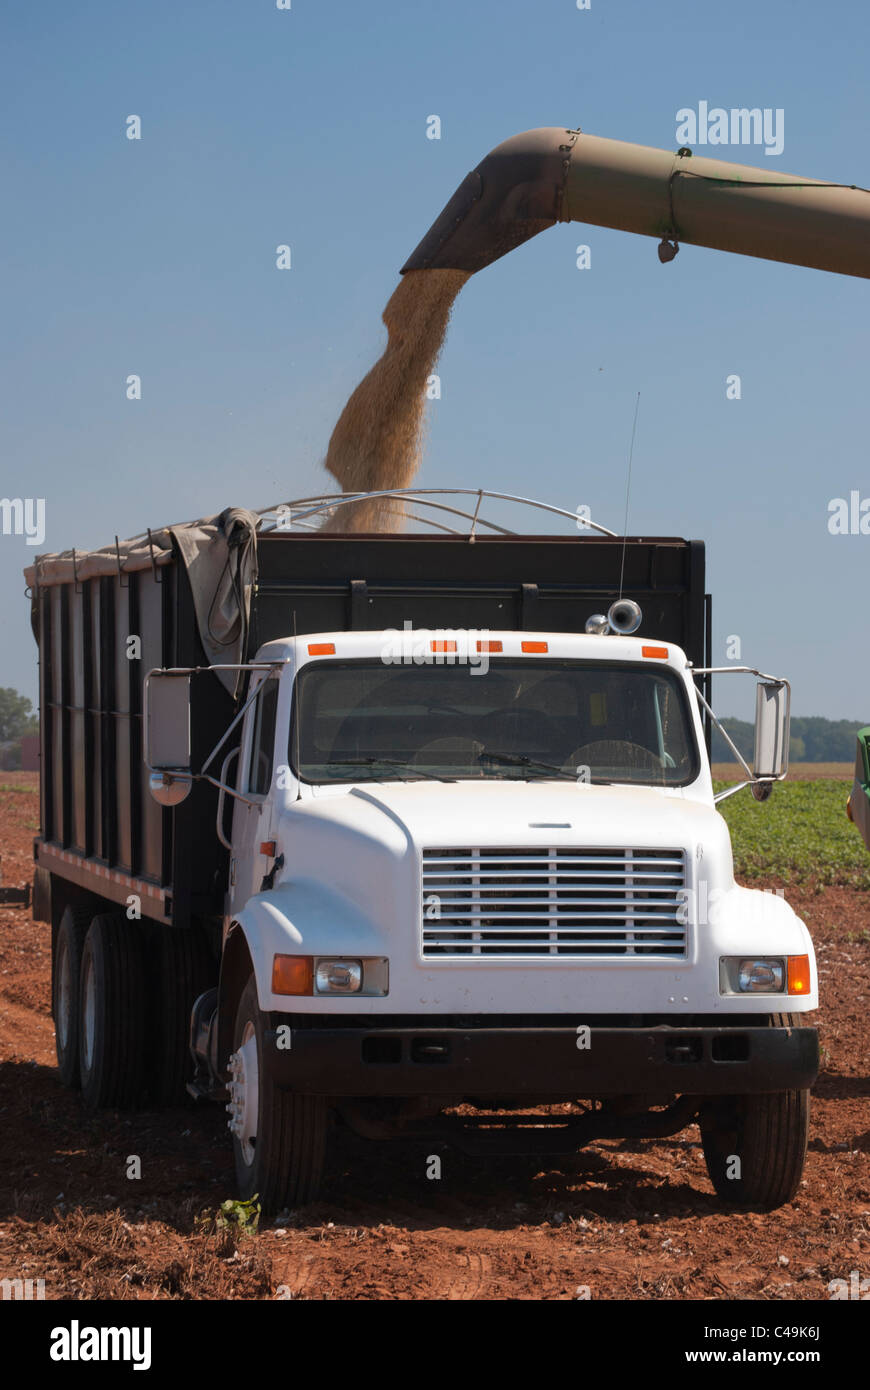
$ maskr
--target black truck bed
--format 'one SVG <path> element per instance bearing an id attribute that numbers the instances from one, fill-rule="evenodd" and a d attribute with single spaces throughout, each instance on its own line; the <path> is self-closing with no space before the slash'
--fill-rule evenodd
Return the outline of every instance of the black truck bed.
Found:
<path id="1" fill-rule="evenodd" d="M 141 897 L 143 916 L 185 927 L 195 917 L 218 917 L 222 912 L 228 857 L 215 836 L 216 791 L 202 782 L 178 808 L 162 809 L 150 797 L 143 761 L 142 692 L 144 675 L 153 667 L 206 665 L 187 572 L 178 558 L 168 564 L 70 582 L 36 585 L 32 604 L 40 657 L 41 834 L 36 847 L 38 865 L 95 895 L 122 904 L 134 893 Z M 266 641 L 298 632 L 414 627 L 583 631 L 588 617 L 616 599 L 624 560 L 623 593 L 642 605 L 642 632 L 681 645 L 696 665 L 708 665 L 710 606 L 705 591 L 704 543 L 673 538 L 524 536 L 467 538 L 436 535 L 346 535 L 271 531 L 258 538 L 258 583 L 252 599 L 247 659 Z M 232 697 L 214 676 L 206 674 L 195 679 L 192 723 L 194 767 L 202 764 L 235 712 Z M 130 635 L 141 638 L 141 656 L 127 657 Z"/>

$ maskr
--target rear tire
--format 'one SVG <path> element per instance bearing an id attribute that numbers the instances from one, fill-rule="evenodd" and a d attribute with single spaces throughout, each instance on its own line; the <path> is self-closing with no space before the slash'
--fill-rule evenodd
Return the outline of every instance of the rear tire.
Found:
<path id="1" fill-rule="evenodd" d="M 316 1198 L 324 1167 L 329 1105 L 325 1097 L 301 1095 L 282 1089 L 268 1079 L 264 1065 L 265 1018 L 259 1008 L 254 977 L 250 977 L 240 998 L 233 1033 L 233 1055 L 231 1059 L 230 1104 L 236 1106 L 236 1116 L 231 1113 L 230 1124 L 235 1126 L 233 1146 L 239 1192 L 243 1201 L 258 1197 L 263 1214 L 269 1216 L 286 1207 L 297 1207 Z"/>
<path id="2" fill-rule="evenodd" d="M 52 1015 L 55 1027 L 55 1038 L 58 1072 L 63 1085 L 77 1090 L 80 1086 L 80 1066 L 79 1051 L 80 1029 L 80 969 L 84 939 L 90 923 L 90 912 L 67 905 L 57 931 L 52 966 Z"/>
<path id="3" fill-rule="evenodd" d="M 747 1206 L 768 1211 L 791 1201 L 799 1188 L 804 1166 L 808 1140 L 810 1101 L 809 1090 L 790 1090 L 775 1093 L 728 1097 L 707 1104 L 700 1118 L 701 1137 L 708 1174 L 719 1197 L 730 1206 Z M 776 1014 L 770 1016 L 770 1027 L 803 1027 L 803 1015 Z"/>
<path id="4" fill-rule="evenodd" d="M 95 916 L 87 933 L 82 954 L 80 989 L 80 1073 L 83 1098 L 88 1108 L 116 1107 L 125 1108 L 138 1104 L 142 1098 L 145 1075 L 146 1038 L 145 1019 L 146 991 L 146 959 L 142 934 L 137 922 L 128 920 L 123 913 Z"/>

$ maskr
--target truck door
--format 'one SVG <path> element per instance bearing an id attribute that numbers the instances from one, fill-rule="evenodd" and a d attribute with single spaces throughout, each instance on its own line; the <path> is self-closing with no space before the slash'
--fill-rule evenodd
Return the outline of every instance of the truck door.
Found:
<path id="1" fill-rule="evenodd" d="M 240 750 L 236 787 L 248 800 L 234 799 L 230 877 L 230 905 L 232 913 L 240 910 L 251 896 L 260 890 L 263 877 L 271 868 L 272 859 L 260 852 L 260 845 L 271 838 L 273 799 L 271 795 L 279 680 L 272 672 L 254 676 L 259 684 L 258 694 L 246 715 Z"/>

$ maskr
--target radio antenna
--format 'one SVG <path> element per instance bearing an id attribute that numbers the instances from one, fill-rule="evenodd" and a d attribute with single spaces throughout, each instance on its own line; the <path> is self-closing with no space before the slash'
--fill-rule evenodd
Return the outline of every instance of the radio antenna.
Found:
<path id="1" fill-rule="evenodd" d="M 628 466 L 623 533 L 623 543 L 621 561 L 619 589 L 618 599 L 622 598 L 624 578 L 630 493 L 632 473 L 632 464 L 640 397 L 640 390 L 637 395 L 631 436 Z"/>
<path id="2" fill-rule="evenodd" d="M 298 642 L 296 609 L 292 613 L 293 625 L 294 659 L 294 676 L 295 698 L 293 702 L 295 768 L 297 779 L 297 800 L 301 798 L 301 765 L 300 742 L 301 704 L 301 686 L 298 653 Z"/>

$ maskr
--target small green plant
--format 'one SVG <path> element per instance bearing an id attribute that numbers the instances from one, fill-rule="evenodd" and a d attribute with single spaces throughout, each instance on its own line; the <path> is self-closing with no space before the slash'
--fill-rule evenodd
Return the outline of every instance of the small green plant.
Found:
<path id="1" fill-rule="evenodd" d="M 249 1201 L 226 1199 L 215 1212 L 206 1211 L 196 1218 L 195 1224 L 197 1228 L 209 1234 L 216 1233 L 251 1235 L 255 1234 L 258 1228 L 261 1212 L 257 1193 Z"/>
<path id="2" fill-rule="evenodd" d="M 254 1234 L 258 1227 L 261 1211 L 257 1193 L 253 1198 L 247 1201 L 228 1199 L 222 1203 L 216 1217 L 216 1225 L 217 1229 L 230 1228 L 242 1234 Z"/>

